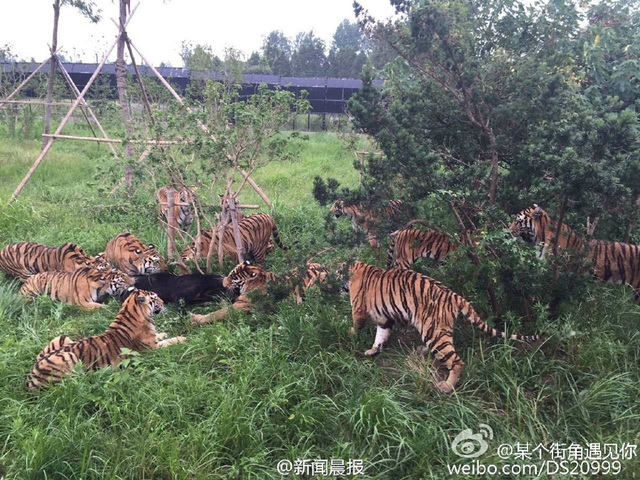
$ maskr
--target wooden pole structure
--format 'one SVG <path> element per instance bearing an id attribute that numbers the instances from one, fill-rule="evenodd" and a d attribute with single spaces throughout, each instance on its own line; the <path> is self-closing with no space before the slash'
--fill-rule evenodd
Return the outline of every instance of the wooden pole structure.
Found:
<path id="1" fill-rule="evenodd" d="M 0 104 L 8 101 L 26 85 L 42 68 L 44 65 L 50 61 L 50 58 L 48 58 L 40 64 L 14 91 L 7 97 L 3 100 L 0 100 Z"/>
<path id="2" fill-rule="evenodd" d="M 89 80 L 77 99 L 75 100 L 66 116 L 62 120 L 60 124 L 54 133 L 54 135 L 59 135 L 71 116 L 82 100 L 100 71 L 118 42 L 119 34 L 104 56 L 101 62 Z M 48 152 L 55 141 L 55 137 L 51 137 L 32 166 L 28 172 L 14 191 L 8 203 L 11 204 L 17 197 L 22 189 L 33 174 Z M 139 4 L 139 2 L 131 13 L 131 14 L 125 25 L 126 26 L 132 17 Z"/>
<path id="3" fill-rule="evenodd" d="M 78 89 L 72 80 L 69 74 L 62 64 L 56 55 L 56 59 L 61 72 L 72 90 L 77 98 L 81 93 Z M 97 118 L 94 114 L 87 102 L 83 98 L 82 105 L 88 112 L 92 119 L 96 124 L 98 128 L 102 134 L 104 138 L 108 138 L 107 134 L 100 123 Z M 118 158 L 117 153 L 111 144 L 108 145 L 113 155 Z M 87 119 L 87 123 L 91 125 L 88 119 L 85 112 L 85 118 Z M 97 136 L 94 131 L 94 136 L 97 137 Z"/>
<path id="4" fill-rule="evenodd" d="M 161 82 L 178 102 L 180 105 L 184 106 L 189 113 L 193 113 L 191 108 L 187 106 L 179 95 L 164 78 L 153 65 L 148 62 L 148 61 L 136 47 L 130 39 L 128 39 L 131 46 L 138 54 L 158 78 Z M 268 198 L 247 172 L 235 164 L 235 168 L 236 168 L 269 207 L 273 206 Z M 198 119 L 196 117 L 196 122 L 201 130 L 210 135 L 213 140 L 216 141 L 216 139 L 211 133 L 207 126 Z"/>

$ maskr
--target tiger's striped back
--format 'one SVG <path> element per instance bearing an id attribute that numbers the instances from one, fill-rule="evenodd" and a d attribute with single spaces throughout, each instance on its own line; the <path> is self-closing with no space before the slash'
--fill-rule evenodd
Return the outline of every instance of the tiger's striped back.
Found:
<path id="1" fill-rule="evenodd" d="M 82 361 L 86 369 L 92 370 L 119 363 L 121 359 L 121 349 L 126 348 L 137 351 L 159 347 L 153 316 L 164 309 L 162 300 L 154 293 L 142 290 L 133 290 L 124 302 L 117 315 L 104 333 L 72 342 L 67 336 L 54 339 L 38 356 L 35 365 L 27 377 L 26 386 L 30 389 L 46 386 L 51 383 L 60 381 L 64 376 L 73 371 L 76 363 Z"/>
<path id="2" fill-rule="evenodd" d="M 593 274 L 601 281 L 619 284 L 628 284 L 635 290 L 636 300 L 640 302 L 640 245 L 600 240 L 591 240 L 588 245 L 589 253 L 589 259 L 593 268 Z"/>
<path id="3" fill-rule="evenodd" d="M 103 271 L 88 267 L 72 272 L 64 272 L 56 271 L 42 272 L 28 278 L 19 292 L 24 296 L 31 297 L 41 294 L 47 294 L 54 300 L 75 304 L 91 309 L 100 308 L 108 296 L 120 296 L 134 283 L 133 279 L 123 273 L 113 269 Z"/>
<path id="4" fill-rule="evenodd" d="M 158 272 L 166 269 L 166 263 L 164 259 L 153 244 L 143 245 L 137 237 L 130 233 L 125 232 L 117 235 L 108 242 L 102 257 L 117 268 L 128 275 L 139 275 Z"/>
<path id="5" fill-rule="evenodd" d="M 378 224 L 382 221 L 389 220 L 402 215 L 405 205 L 401 200 L 393 200 L 389 202 L 388 206 L 380 210 L 366 209 L 362 203 L 350 205 L 345 205 L 344 200 L 336 200 L 331 206 L 330 211 L 336 219 L 345 216 L 351 220 L 354 230 L 363 229 L 367 235 L 370 246 L 377 249 L 378 243 L 377 236 Z"/>
<path id="6" fill-rule="evenodd" d="M 194 194 L 189 188 L 179 189 L 173 188 L 177 195 L 174 196 L 176 205 L 175 203 L 173 207 L 173 217 L 179 229 L 186 232 L 188 231 L 194 220 L 193 209 Z M 161 186 L 156 193 L 156 197 L 159 205 L 159 215 L 168 223 L 168 190 L 174 187 L 168 186 Z"/>
<path id="7" fill-rule="evenodd" d="M 349 292 L 352 309 L 354 332 L 363 326 L 368 318 L 377 324 L 376 338 L 372 347 L 364 353 L 369 356 L 380 352 L 384 344 L 389 338 L 392 326 L 396 323 L 403 325 L 413 325 L 419 332 L 423 341 L 437 359 L 444 363 L 449 372 L 447 380 L 435 384 L 440 391 L 449 392 L 455 387 L 464 367 L 464 363 L 456 353 L 453 343 L 453 327 L 455 321 L 460 314 L 470 323 L 490 336 L 505 338 L 505 333 L 489 326 L 479 317 L 469 302 L 438 281 L 410 270 L 397 269 L 385 270 L 357 261 L 350 268 Z M 510 335 L 511 339 L 529 342 L 537 340 L 537 336 L 516 335 Z"/>
<path id="8" fill-rule="evenodd" d="M 66 243 L 58 248 L 30 242 L 20 242 L 11 244 L 0 250 L 0 269 L 12 276 L 24 281 L 31 276 L 41 272 L 56 270 L 72 272 L 76 270 L 90 265 L 92 258 L 86 254 L 82 248 L 72 243 Z"/>
<path id="9" fill-rule="evenodd" d="M 450 235 L 442 231 L 433 229 L 422 230 L 420 229 L 409 228 L 396 231 L 390 234 L 391 239 L 387 256 L 387 268 L 397 267 L 405 269 L 410 269 L 413 265 L 415 261 L 421 258 L 430 258 L 439 262 L 448 256 L 448 254 L 456 249 L 456 244 Z"/>
<path id="10" fill-rule="evenodd" d="M 275 249 L 271 240 L 272 235 L 275 243 L 283 250 L 289 250 L 290 246 L 283 245 L 280 239 L 277 227 L 272 216 L 265 213 L 257 213 L 243 218 L 238 224 L 238 228 L 246 259 L 259 265 L 264 265 L 266 255 Z M 213 249 L 217 252 L 217 233 L 213 234 L 212 230 L 206 230 L 193 242 L 182 251 L 181 256 L 184 261 L 196 259 L 196 247 L 199 243 L 201 256 L 206 256 L 213 240 L 214 244 Z M 237 262 L 237 250 L 232 226 L 226 226 L 223 240 L 223 251 L 226 256 Z"/>

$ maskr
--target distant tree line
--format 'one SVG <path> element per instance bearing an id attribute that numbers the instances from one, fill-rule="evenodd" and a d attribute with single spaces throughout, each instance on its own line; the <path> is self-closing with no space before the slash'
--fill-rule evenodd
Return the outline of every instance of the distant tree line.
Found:
<path id="1" fill-rule="evenodd" d="M 363 35 L 357 23 L 352 23 L 345 19 L 340 23 L 335 32 L 330 47 L 312 31 L 298 33 L 294 39 L 287 38 L 282 32 L 277 30 L 270 32 L 264 40 L 261 50 L 252 52 L 248 59 L 241 61 L 244 73 L 271 74 L 287 76 L 322 76 L 352 78 L 359 78 L 363 67 L 369 61 L 380 68 L 383 64 L 384 60 L 378 48 Z M 231 58 L 236 59 L 240 58 L 236 49 L 227 49 L 224 60 L 214 54 L 212 46 L 182 42 L 180 55 L 185 66 L 193 70 L 222 70 Z"/>

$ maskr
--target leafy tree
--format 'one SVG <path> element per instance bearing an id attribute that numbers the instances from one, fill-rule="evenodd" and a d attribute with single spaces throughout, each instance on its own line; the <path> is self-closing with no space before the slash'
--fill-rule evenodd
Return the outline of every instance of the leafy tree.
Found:
<path id="1" fill-rule="evenodd" d="M 297 35 L 294 43 L 294 47 L 291 59 L 292 69 L 292 74 L 299 76 L 326 76 L 325 63 L 326 65 L 325 46 L 324 41 L 316 36 L 312 30 L 306 33 L 302 32 Z"/>
<path id="2" fill-rule="evenodd" d="M 291 66 L 292 46 L 290 40 L 280 31 L 272 31 L 265 39 L 263 43 L 262 50 L 263 56 L 270 68 L 272 73 L 285 76 L 291 75 Z"/>
<path id="3" fill-rule="evenodd" d="M 197 71 L 207 71 L 216 70 L 220 68 L 222 64 L 222 60 L 213 53 L 212 47 L 208 45 L 194 44 L 189 41 L 183 41 L 181 45 L 180 57 L 181 57 L 185 67 Z"/>
<path id="4" fill-rule="evenodd" d="M 268 74 L 272 73 L 268 63 L 265 57 L 261 56 L 258 52 L 254 51 L 246 62 L 245 69 L 245 73 Z"/>
<path id="5" fill-rule="evenodd" d="M 60 8 L 65 5 L 69 5 L 73 7 L 93 23 L 97 23 L 100 19 L 100 12 L 94 0 L 54 0 L 53 6 L 54 14 L 53 28 L 51 48 L 51 56 L 49 76 L 47 87 L 46 103 L 43 121 L 44 126 L 43 133 L 50 134 L 50 127 L 52 108 L 51 103 L 53 100 L 55 81 L 55 76 L 57 63 L 55 57 L 57 49 L 58 32 L 58 28 L 60 13 Z M 43 136 L 42 142 L 43 148 L 51 139 Z"/>
<path id="6" fill-rule="evenodd" d="M 359 76 L 367 58 L 365 52 L 364 40 L 357 23 L 351 23 L 345 19 L 338 26 L 334 35 L 332 45 L 327 58 L 328 74 L 332 76 L 355 78 Z"/>

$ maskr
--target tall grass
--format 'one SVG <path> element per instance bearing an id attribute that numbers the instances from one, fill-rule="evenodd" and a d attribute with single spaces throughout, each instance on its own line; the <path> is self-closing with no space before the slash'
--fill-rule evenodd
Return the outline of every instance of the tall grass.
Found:
<path id="1" fill-rule="evenodd" d="M 536 327 L 545 340 L 529 349 L 510 342 L 489 341 L 467 324 L 455 331 L 457 349 L 467 365 L 458 389 L 451 395 L 439 395 L 433 387 L 428 364 L 413 349 L 419 344 L 416 332 L 398 330 L 383 353 L 371 361 L 362 354 L 373 342 L 374 330 L 370 325 L 356 336 L 349 335 L 350 309 L 347 298 L 310 291 L 303 306 L 286 300 L 267 313 L 232 314 L 226 322 L 197 328 L 190 325 L 187 315 L 173 308 L 157 319 L 158 329 L 189 338 L 186 343 L 133 356 L 122 368 L 75 374 L 52 388 L 34 393 L 25 390 L 24 380 L 37 354 L 53 336 L 64 334 L 77 338 L 102 332 L 118 311 L 115 302 L 97 313 L 39 298 L 27 304 L 17 293 L 17 283 L 0 277 L 0 477 L 21 479 L 70 478 L 282 479 L 275 467 L 280 459 L 362 460 L 366 473 L 355 478 L 390 479 L 450 478 L 445 465 L 470 463 L 452 452 L 451 442 L 462 430 L 488 424 L 495 434 L 481 462 L 503 466 L 517 461 L 499 458 L 495 449 L 501 444 L 640 443 L 640 311 L 627 287 L 596 285 L 566 307 L 564 316 L 551 321 L 539 313 Z M 125 229 L 163 246 L 163 235 L 156 225 L 150 191 L 138 194 L 136 201 L 117 206 L 118 198 L 104 198 L 96 192 L 96 167 L 109 161 L 103 147 L 59 143 L 13 205 L 6 207 L 6 200 L 39 151 L 38 142 L 0 142 L 0 245 L 15 241 L 35 241 L 54 245 L 73 240 L 96 254 L 111 236 Z M 357 174 L 351 167 L 353 155 L 331 134 L 317 134 L 300 143 L 300 160 L 272 162 L 254 175 L 271 199 L 283 241 L 297 241 L 296 251 L 277 251 L 268 258 L 268 267 L 279 271 L 318 252 L 324 245 L 324 210 L 312 200 L 311 189 L 314 175 L 339 177 L 345 186 L 357 186 Z M 622 478 L 640 478 L 640 464 L 624 460 Z M 350 253 L 337 249 L 319 259 L 334 266 Z M 365 246 L 358 255 L 375 262 L 377 258 Z M 249 190 L 242 201 L 258 202 Z M 218 308 L 210 303 L 197 311 Z"/>

